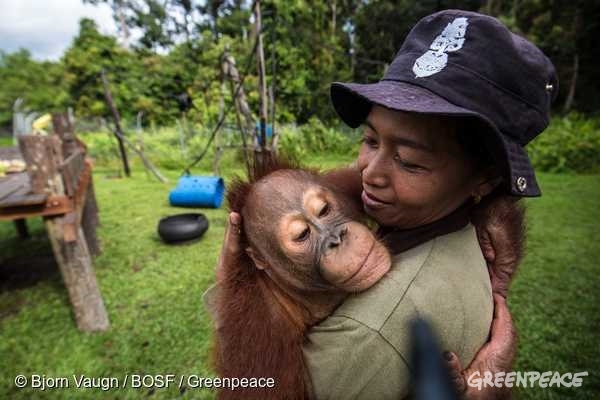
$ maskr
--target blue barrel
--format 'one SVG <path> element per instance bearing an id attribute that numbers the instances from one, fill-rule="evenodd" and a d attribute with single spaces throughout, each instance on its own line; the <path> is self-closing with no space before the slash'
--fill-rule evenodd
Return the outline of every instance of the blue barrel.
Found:
<path id="1" fill-rule="evenodd" d="M 172 206 L 189 207 L 220 208 L 222 202 L 225 188 L 223 178 L 216 176 L 197 176 L 185 175 L 180 178 L 175 188 L 170 192 L 169 201 Z"/>

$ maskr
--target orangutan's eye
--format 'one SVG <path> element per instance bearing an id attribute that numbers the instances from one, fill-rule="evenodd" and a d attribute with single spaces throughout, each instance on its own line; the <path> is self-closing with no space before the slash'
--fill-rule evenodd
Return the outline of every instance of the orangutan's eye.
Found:
<path id="1" fill-rule="evenodd" d="M 303 242 L 307 240 L 309 238 L 310 234 L 310 229 L 311 228 L 307 227 L 300 233 L 300 235 L 295 238 L 294 237 L 294 241 L 299 242 Z"/>
<path id="2" fill-rule="evenodd" d="M 325 204 L 321 210 L 320 211 L 318 215 L 319 218 L 323 217 L 329 214 L 330 210 L 330 205 L 327 203 L 325 203 Z"/>

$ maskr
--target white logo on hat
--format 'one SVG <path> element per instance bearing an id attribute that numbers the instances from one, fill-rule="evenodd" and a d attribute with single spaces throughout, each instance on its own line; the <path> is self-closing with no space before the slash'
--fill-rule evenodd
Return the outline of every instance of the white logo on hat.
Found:
<path id="1" fill-rule="evenodd" d="M 456 18 L 444 28 L 441 34 L 437 36 L 430 46 L 430 49 L 416 60 L 413 66 L 413 71 L 417 77 L 425 77 L 430 76 L 439 72 L 446 66 L 448 57 L 446 53 L 456 51 L 462 48 L 465 39 L 465 35 L 468 24 L 466 17 Z"/>

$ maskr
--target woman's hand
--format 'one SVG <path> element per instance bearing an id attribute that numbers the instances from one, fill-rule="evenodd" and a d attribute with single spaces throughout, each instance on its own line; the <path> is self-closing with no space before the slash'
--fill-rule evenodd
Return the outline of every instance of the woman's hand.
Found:
<path id="1" fill-rule="evenodd" d="M 490 372 L 493 376 L 500 372 L 507 373 L 511 371 L 516 353 L 517 336 L 505 298 L 498 294 L 494 294 L 494 317 L 491 328 L 491 340 L 481 348 L 467 369 L 463 370 L 460 362 L 456 354 L 449 352 L 445 353 L 445 357 L 450 368 L 450 374 L 455 387 L 464 398 L 469 400 L 482 399 L 503 400 L 511 398 L 511 388 L 504 386 L 500 388 L 496 387 L 484 386 L 480 388 L 473 386 L 468 386 L 471 378 L 483 379 L 485 374 Z"/>
<path id="2" fill-rule="evenodd" d="M 241 240 L 242 218 L 240 214 L 235 212 L 230 212 L 228 220 L 223 243 L 216 269 L 216 280 L 217 284 L 223 282 L 225 277 L 225 269 L 227 265 L 231 265 L 234 260 L 239 257 L 240 254 L 243 250 L 241 244 Z"/>

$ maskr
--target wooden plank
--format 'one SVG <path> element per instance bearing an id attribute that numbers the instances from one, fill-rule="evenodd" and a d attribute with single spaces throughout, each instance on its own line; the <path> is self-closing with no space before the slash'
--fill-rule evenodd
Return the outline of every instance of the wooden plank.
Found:
<path id="1" fill-rule="evenodd" d="M 77 239 L 71 243 L 64 240 L 65 217 L 46 218 L 46 226 L 55 257 L 67 288 L 78 328 L 81 330 L 90 332 L 107 330 L 110 324 L 97 282 L 85 236 L 80 226 L 77 230 Z"/>
<path id="2" fill-rule="evenodd" d="M 72 200 L 65 196 L 48 196 L 45 203 L 28 206 L 20 206 L 0 208 L 0 220 L 7 220 L 9 221 L 22 218 L 26 218 L 38 216 L 54 216 L 68 213 L 74 210 L 74 208 Z"/>
<path id="3" fill-rule="evenodd" d="M 2 199 L 0 202 L 0 207 L 3 207 L 4 202 L 9 203 L 13 203 L 15 202 L 14 198 L 25 198 L 30 194 L 30 188 L 27 184 L 27 186 L 23 185 L 24 186 L 20 186 L 16 187 L 9 193 L 4 197 Z"/>
<path id="4" fill-rule="evenodd" d="M 44 204 L 48 196 L 45 194 L 32 194 L 28 192 L 30 190 L 26 187 L 27 192 L 23 193 L 23 190 L 19 192 L 14 193 L 0 202 L 0 208 L 4 209 L 18 207 L 35 206 Z"/>
<path id="5" fill-rule="evenodd" d="M 10 146 L 6 147 L 0 147 L 0 160 L 7 160 L 22 159 L 22 157 L 19 149 L 18 146 Z"/>
<path id="6" fill-rule="evenodd" d="M 82 172 L 79 174 L 75 192 L 70 198 L 66 196 L 49 196 L 45 194 L 26 194 L 16 193 L 0 201 L 0 220 L 12 220 L 37 216 L 48 216 L 65 214 L 78 209 L 78 224 L 81 220 L 81 216 L 86 200 L 86 191 L 91 180 L 92 166 L 90 160 L 84 160 Z"/>
<path id="7" fill-rule="evenodd" d="M 28 193 L 30 190 L 30 186 L 28 174 L 25 171 L 20 173 L 10 174 L 0 181 L 0 201 L 4 199 L 17 192 L 21 191 L 24 189 L 26 189 Z"/>

